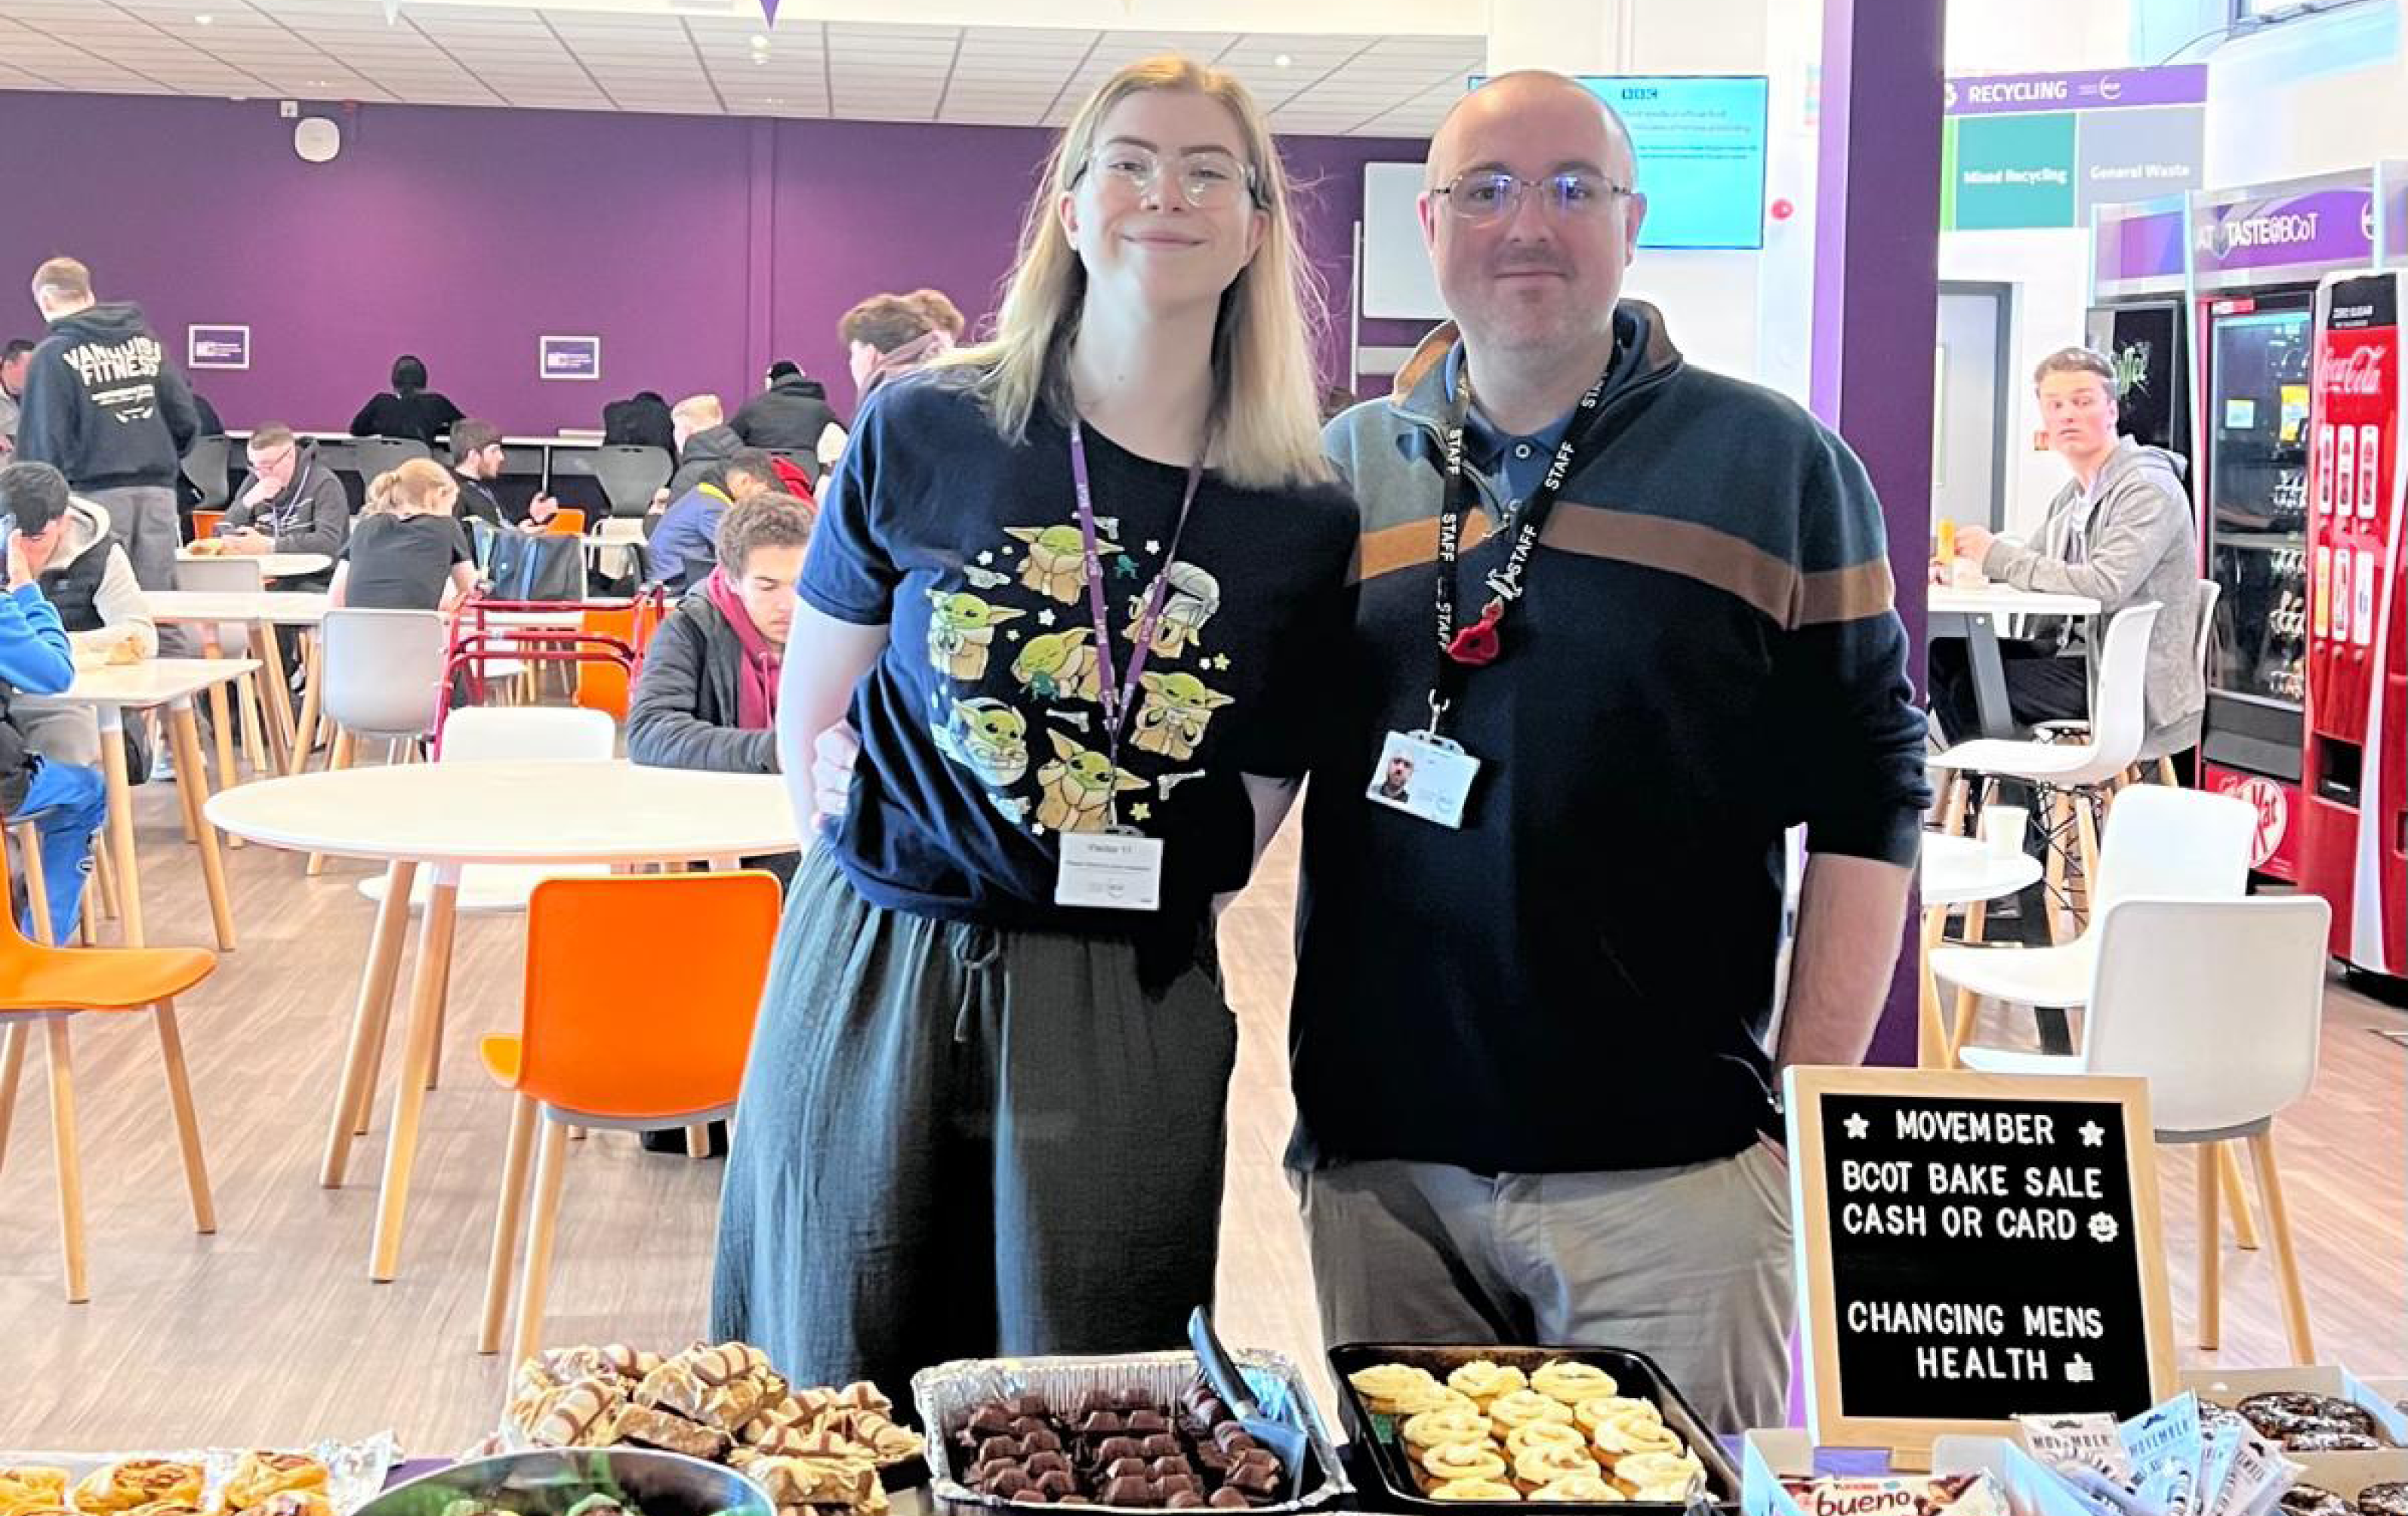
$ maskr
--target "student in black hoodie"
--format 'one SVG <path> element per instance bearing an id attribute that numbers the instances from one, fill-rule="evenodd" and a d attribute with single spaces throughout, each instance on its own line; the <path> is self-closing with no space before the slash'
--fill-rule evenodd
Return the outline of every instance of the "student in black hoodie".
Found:
<path id="1" fill-rule="evenodd" d="M 50 463 L 65 475 L 72 490 L 108 511 L 111 537 L 125 549 L 138 582 L 147 590 L 172 589 L 179 532 L 176 493 L 180 456 L 198 432 L 199 421 L 188 388 L 136 305 L 97 302 L 89 270 L 75 259 L 61 257 L 43 263 L 33 277 L 33 296 L 50 329 L 27 368 L 16 456 L 22 461 Z M 169 651 L 183 651 L 171 636 Z"/>
<path id="2" fill-rule="evenodd" d="M 603 408 L 604 446 L 655 446 L 674 456 L 678 446 L 670 406 L 660 393 L 646 389 L 626 399 L 607 403 Z"/>
<path id="3" fill-rule="evenodd" d="M 391 372 L 392 391 L 376 395 L 354 416 L 349 429 L 353 436 L 375 436 L 419 440 L 434 451 L 439 439 L 465 416 L 447 395 L 426 389 L 427 372 L 420 358 L 406 354 L 396 359 Z"/>
<path id="4" fill-rule="evenodd" d="M 767 450 L 796 451 L 814 456 L 827 430 L 840 426 L 821 382 L 804 375 L 797 365 L 781 359 L 767 369 L 767 387 L 740 407 L 729 424 L 747 447 Z"/>

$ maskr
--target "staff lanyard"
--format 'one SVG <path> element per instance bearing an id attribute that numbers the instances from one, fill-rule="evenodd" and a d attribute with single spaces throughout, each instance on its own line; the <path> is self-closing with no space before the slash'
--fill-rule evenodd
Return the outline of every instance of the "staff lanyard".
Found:
<path id="1" fill-rule="evenodd" d="M 1141 610 L 1131 631 L 1132 646 L 1125 679 L 1118 679 L 1112 653 L 1108 603 L 1082 423 L 1074 415 L 1069 427 L 1069 448 L 1098 673 L 1098 697 L 1102 707 L 1110 764 L 1117 771 L 1123 735 L 1167 598 L 1170 566 L 1175 559 L 1203 474 L 1201 456 L 1189 468 L 1180 510 L 1159 569 L 1143 598 Z"/>
<path id="2" fill-rule="evenodd" d="M 1469 366 L 1457 376 L 1456 394 L 1444 431 L 1444 492 L 1440 517 L 1435 595 L 1438 667 L 1429 699 L 1431 733 L 1434 737 L 1469 670 L 1494 661 L 1498 650 L 1495 634 L 1511 606 L 1525 594 L 1523 578 L 1577 452 L 1595 428 L 1613 364 L 1612 360 L 1583 396 L 1540 485 L 1522 502 L 1514 539 L 1503 567 L 1486 577 L 1491 596 L 1473 623 L 1458 630 L 1455 622 L 1462 532 L 1471 488 L 1463 461 L 1465 432 L 1472 397 Z"/>

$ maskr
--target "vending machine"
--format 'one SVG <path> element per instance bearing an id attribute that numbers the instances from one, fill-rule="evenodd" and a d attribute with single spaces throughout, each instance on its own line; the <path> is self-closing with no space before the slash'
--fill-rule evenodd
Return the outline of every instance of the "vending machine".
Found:
<path id="1" fill-rule="evenodd" d="M 2329 276 L 2317 289 L 2307 491 L 2311 594 L 2305 645 L 2307 673 L 2299 881 L 2332 906 L 2331 951 L 2357 968 L 2391 976 L 2408 975 L 2408 612 L 2402 592 L 2403 407 L 2401 318 L 2408 300 L 2401 270 Z"/>
<path id="2" fill-rule="evenodd" d="M 2189 250 L 2199 334 L 2194 466 L 2204 574 L 2222 587 L 2209 648 L 2200 779 L 2202 788 L 2239 794 L 2259 812 L 2253 867 L 2285 880 L 2299 880 L 2312 565 L 2309 536 L 2308 474 L 2315 294 L 2320 279 L 2376 261 L 2376 174 L 2363 172 L 2191 196 Z"/>

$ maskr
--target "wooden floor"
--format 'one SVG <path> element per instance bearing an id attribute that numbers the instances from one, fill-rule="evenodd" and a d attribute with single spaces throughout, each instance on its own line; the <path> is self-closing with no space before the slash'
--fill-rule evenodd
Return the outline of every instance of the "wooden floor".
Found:
<path id="1" fill-rule="evenodd" d="M 393 1429 L 418 1453 L 457 1452 L 492 1426 L 506 1369 L 472 1348 L 508 1103 L 476 1065 L 474 1037 L 514 1023 L 522 952 L 517 918 L 462 921 L 442 1089 L 432 1095 L 400 1280 L 374 1285 L 365 1268 L 386 1104 L 338 1193 L 317 1186 L 319 1149 L 370 911 L 343 864 L 307 880 L 298 857 L 252 847 L 229 855 L 242 947 L 181 1007 L 222 1226 L 210 1238 L 191 1233 L 151 1033 L 136 1019 L 79 1018 L 75 1032 L 92 1252 L 91 1303 L 71 1308 L 61 1297 L 42 1059 L 34 1054 L 0 1180 L 0 1449 L 98 1450 L 308 1441 Z M 2316 1091 L 2281 1126 L 2288 1186 L 2323 1353 L 2368 1374 L 2408 1374 L 2408 1211 L 2403 1211 L 2403 1048 L 2374 1034 L 2408 1029 L 2408 1015 L 2334 988 Z M 1226 1337 L 1316 1362 L 1319 1346 L 1302 1244 L 1278 1160 L 1290 1120 L 1283 1046 L 1295 857 L 1284 842 L 1262 881 L 1226 918 L 1224 956 L 1244 1031 L 1233 1102 L 1220 1306 Z M 548 1338 L 680 1346 L 702 1330 L 720 1164 L 640 1153 L 630 1137 L 604 1133 L 572 1151 Z M 203 942 L 208 921 L 194 856 L 177 837 L 168 793 L 139 791 L 151 935 L 162 942 Z M 2286 1362 L 2268 1254 L 2226 1252 L 2225 1365 Z M 2191 1316 L 2190 1168 L 2181 1156 L 2164 1184 L 2175 1309 L 2186 1337 Z"/>

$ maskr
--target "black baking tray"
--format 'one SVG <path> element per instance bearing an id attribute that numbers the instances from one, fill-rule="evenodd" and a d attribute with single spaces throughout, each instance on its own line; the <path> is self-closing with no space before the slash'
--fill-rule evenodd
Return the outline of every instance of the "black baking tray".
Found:
<path id="1" fill-rule="evenodd" d="M 1667 1425 L 1693 1451 L 1706 1470 L 1708 1497 L 1719 1508 L 1737 1509 L 1742 1479 L 1718 1440 L 1652 1358 L 1635 1351 L 1590 1347 L 1520 1347 L 1352 1342 L 1331 1348 L 1328 1352 L 1345 1436 L 1369 1454 L 1359 1461 L 1382 1487 L 1377 1496 L 1367 1488 L 1362 1502 L 1367 1509 L 1384 1507 L 1457 1516 L 1486 1507 L 1433 1499 L 1422 1493 L 1412 1476 L 1397 1419 L 1371 1410 L 1349 1380 L 1353 1373 L 1380 1364 L 1394 1363 L 1425 1368 L 1442 1380 L 1454 1368 L 1481 1358 L 1529 1373 L 1551 1360 L 1575 1360 L 1596 1366 L 1613 1377 L 1622 1395 L 1653 1401 Z M 1497 1508 L 1569 1516 L 1598 1516 L 1599 1510 L 1677 1512 L 1685 1508 L 1670 1502 L 1616 1502 L 1602 1504 L 1498 1501 Z"/>

